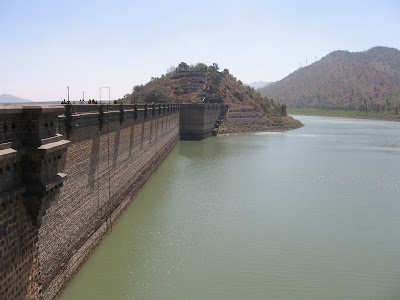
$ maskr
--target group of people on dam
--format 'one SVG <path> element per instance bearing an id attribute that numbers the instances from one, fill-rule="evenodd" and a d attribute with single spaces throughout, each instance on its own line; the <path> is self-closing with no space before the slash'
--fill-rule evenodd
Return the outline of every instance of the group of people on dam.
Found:
<path id="1" fill-rule="evenodd" d="M 71 101 L 69 100 L 66 101 L 64 98 L 62 102 L 61 100 L 61 104 L 70 104 L 75 104 L 75 101 L 74 101 L 71 103 Z M 87 103 L 88 104 L 98 104 L 98 101 L 94 99 L 89 99 Z M 85 100 L 83 99 L 81 100 L 79 100 L 79 104 L 86 104 Z M 117 104 L 117 100 L 114 100 L 113 103 L 116 104 Z"/>

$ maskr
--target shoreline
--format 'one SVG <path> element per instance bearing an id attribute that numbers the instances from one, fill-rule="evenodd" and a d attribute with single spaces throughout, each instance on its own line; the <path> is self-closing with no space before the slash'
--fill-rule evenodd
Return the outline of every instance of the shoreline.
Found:
<path id="1" fill-rule="evenodd" d="M 347 111 L 336 111 L 339 112 L 335 114 L 334 112 L 330 113 L 330 111 L 326 111 L 322 110 L 320 112 L 316 111 L 310 111 L 306 109 L 305 108 L 303 112 L 302 109 L 296 110 L 298 109 L 288 109 L 288 115 L 293 115 L 314 116 L 324 116 L 333 117 L 348 118 L 355 119 L 376 120 L 387 121 L 400 122 L 400 114 L 398 118 L 394 117 L 386 116 L 371 116 L 355 115 L 347 114 Z"/>
<path id="2" fill-rule="evenodd" d="M 301 121 L 295 119 L 296 121 L 295 123 L 283 125 L 273 126 L 268 126 L 256 128 L 250 128 L 246 126 L 241 126 L 230 128 L 224 129 L 220 129 L 217 135 L 218 136 L 226 136 L 239 135 L 250 134 L 266 132 L 283 132 L 300 128 L 304 126 L 304 124 L 300 122 Z M 221 133 L 219 132 L 222 131 Z"/>
<path id="3" fill-rule="evenodd" d="M 334 115 L 319 114 L 295 113 L 290 113 L 291 116 L 298 116 L 296 115 L 303 116 L 314 116 L 333 117 L 340 118 L 359 119 L 370 120 L 383 121 L 400 122 L 400 119 L 384 118 L 375 117 L 359 116 L 352 116 Z"/>

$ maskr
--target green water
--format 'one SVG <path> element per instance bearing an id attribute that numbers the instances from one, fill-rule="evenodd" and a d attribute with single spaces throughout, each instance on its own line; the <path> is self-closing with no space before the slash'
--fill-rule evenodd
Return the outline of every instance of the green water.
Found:
<path id="1" fill-rule="evenodd" d="M 65 291 L 60 299 L 325 299 L 400 299 L 400 123 L 391 122 L 322 117 L 297 116 L 306 126 L 290 132 L 239 136 L 214 137 L 198 142 L 179 142 L 114 228 Z"/>

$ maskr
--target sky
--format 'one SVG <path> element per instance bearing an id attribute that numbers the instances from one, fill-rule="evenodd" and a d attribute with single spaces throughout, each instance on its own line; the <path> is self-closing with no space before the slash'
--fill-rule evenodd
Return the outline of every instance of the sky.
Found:
<path id="1" fill-rule="evenodd" d="M 36 101 L 60 101 L 67 97 L 67 87 L 69 86 L 71 100 L 80 100 L 85 95 L 85 99 L 108 99 L 108 89 L 103 89 L 100 96 L 100 87 L 109 87 L 112 100 L 131 92 L 135 85 L 144 84 L 154 77 L 158 77 L 166 73 L 167 69 L 182 62 L 193 64 L 200 62 L 210 65 L 216 61 L 222 70 L 226 68 L 237 78 L 246 83 L 262 80 L 269 82 L 280 80 L 302 66 L 313 63 L 335 50 L 364 51 L 376 46 L 385 46 L 400 49 L 400 0 L 297 1 L 277 0 L 210 0 L 198 1 L 184 0 L 143 1 L 129 0 L 96 1 L 86 0 L 0 0 L 0 94 L 8 94 Z"/>

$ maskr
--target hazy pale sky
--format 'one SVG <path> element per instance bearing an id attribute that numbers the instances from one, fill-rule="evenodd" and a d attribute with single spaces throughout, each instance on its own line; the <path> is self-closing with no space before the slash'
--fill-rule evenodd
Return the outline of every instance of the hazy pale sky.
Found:
<path id="1" fill-rule="evenodd" d="M 375 46 L 386 46 L 400 49 L 400 0 L 331 1 L 241 0 L 170 1 L 134 0 L 91 1 L 83 0 L 0 0 L 0 94 L 9 94 L 37 101 L 60 100 L 67 97 L 67 86 L 70 86 L 70 99 L 79 100 L 85 91 L 85 99 L 99 98 L 99 86 L 111 87 L 111 99 L 118 98 L 132 91 L 133 86 L 146 83 L 153 77 L 159 77 L 171 66 L 176 66 L 182 61 L 191 64 L 202 62 L 209 64 L 217 62 L 221 69 L 228 68 L 233 75 L 244 82 L 280 80 L 302 65 L 309 64 L 335 50 L 363 51 Z M 102 99 L 108 98 L 108 91 L 103 90 Z"/>

